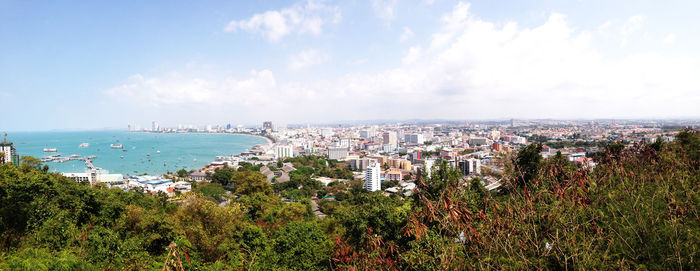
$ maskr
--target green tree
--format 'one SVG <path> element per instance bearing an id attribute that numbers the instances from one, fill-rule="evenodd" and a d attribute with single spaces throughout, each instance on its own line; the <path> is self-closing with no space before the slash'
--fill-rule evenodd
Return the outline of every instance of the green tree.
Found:
<path id="1" fill-rule="evenodd" d="M 187 177 L 189 175 L 188 171 L 184 169 L 181 169 L 176 172 L 176 173 L 178 177 L 183 178 Z"/>
<path id="2" fill-rule="evenodd" d="M 280 230 L 273 242 L 272 252 L 277 260 L 275 264 L 279 269 L 302 270 L 326 270 L 330 263 L 330 254 L 332 245 L 317 223 L 305 223 L 293 222 L 288 224 Z"/>
<path id="3" fill-rule="evenodd" d="M 526 185 L 535 177 L 538 172 L 542 159 L 540 152 L 542 149 L 542 144 L 530 144 L 519 151 L 515 160 L 515 176 L 516 184 L 522 187 Z"/>
<path id="4" fill-rule="evenodd" d="M 22 156 L 21 159 L 21 170 L 26 173 L 31 171 L 34 170 L 42 170 L 45 172 L 49 171 L 48 170 L 48 166 L 42 166 L 41 160 L 37 158 L 30 156 Z"/>
<path id="5" fill-rule="evenodd" d="M 238 171 L 233 174 L 232 179 L 236 194 L 249 195 L 256 193 L 263 193 L 267 195 L 272 195 L 273 191 L 270 184 L 262 173 L 255 171 L 246 170 L 244 171 Z"/>
<path id="6" fill-rule="evenodd" d="M 215 170 L 211 177 L 212 181 L 220 184 L 224 186 L 226 186 L 233 181 L 232 180 L 232 179 L 236 170 L 232 168 L 228 167 L 223 167 L 225 168 L 221 168 L 215 169 Z"/>

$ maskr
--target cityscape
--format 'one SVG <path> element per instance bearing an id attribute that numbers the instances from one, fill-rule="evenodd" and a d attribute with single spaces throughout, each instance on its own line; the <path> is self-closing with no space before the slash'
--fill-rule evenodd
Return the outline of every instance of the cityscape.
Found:
<path id="1" fill-rule="evenodd" d="M 94 3 L 5 1 L 0 3 L 0 111 L 0 233 L 0 270 L 614 270 L 699 270 L 700 266 L 700 66 L 697 10 L 700 2 L 608 1 L 531 1 L 527 2 L 430 0 L 413 1 L 385 0 L 347 1 L 321 0 L 232 2 L 216 0 L 204 2 L 134 2 Z"/>
<path id="2" fill-rule="evenodd" d="M 311 155 L 345 163 L 354 173 L 350 179 L 336 179 L 319 176 L 315 179 L 327 185 L 332 182 L 347 183 L 356 179 L 364 182 L 363 187 L 371 192 L 397 193 L 403 197 L 410 196 L 415 186 L 415 179 L 421 169 L 429 174 L 438 159 L 447 160 L 450 166 L 459 169 L 465 179 L 480 176 L 489 190 L 499 189 L 505 156 L 533 143 L 542 144 L 540 155 L 544 158 L 560 155 L 579 167 L 594 168 L 596 164 L 591 156 L 612 141 L 626 144 L 649 143 L 659 140 L 666 142 L 672 141 L 680 129 L 698 129 L 700 124 L 698 120 L 556 120 L 510 120 L 504 121 L 430 123 L 432 122 L 359 125 L 303 126 L 277 125 L 267 121 L 256 127 L 233 126 L 229 124 L 212 126 L 179 125 L 175 127 L 161 127 L 157 121 L 153 121 L 151 127 L 143 128 L 136 125 L 127 125 L 128 132 L 163 133 L 207 133 L 240 134 L 264 137 L 269 143 L 256 145 L 251 149 L 238 154 L 212 157 L 211 163 L 189 172 L 189 181 L 211 181 L 210 177 L 217 169 L 229 167 L 238 169 L 241 162 L 264 166 L 259 170 L 272 183 L 289 181 L 289 173 L 282 169 L 272 170 L 268 167 L 289 158 Z M 99 182 L 128 191 L 138 186 L 148 193 L 162 192 L 174 197 L 175 192 L 189 192 L 192 186 L 185 181 L 175 181 L 175 174 L 155 176 L 132 176 L 116 173 L 93 166 L 91 162 L 95 156 L 82 158 L 78 156 L 64 157 L 51 155 L 42 157 L 42 162 L 64 162 L 70 159 L 84 160 L 86 167 L 84 172 L 60 172 L 65 176 L 80 182 L 94 183 Z M 11 142 L 3 141 L 5 161 L 19 164 L 19 155 Z M 396 181 L 393 187 L 381 188 L 381 184 L 389 181 Z M 111 149 L 125 149 L 122 144 L 110 144 Z M 57 149 L 44 149 L 49 154 Z"/>

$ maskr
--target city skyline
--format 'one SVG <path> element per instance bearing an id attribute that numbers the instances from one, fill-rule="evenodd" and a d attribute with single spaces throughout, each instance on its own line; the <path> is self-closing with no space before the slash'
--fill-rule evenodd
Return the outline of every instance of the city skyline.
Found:
<path id="1" fill-rule="evenodd" d="M 280 3 L 212 2 L 197 5 L 185 2 L 132 2 L 113 4 L 84 3 L 80 5 L 0 1 L 0 92 L 1 108 L 9 112 L 0 124 L 7 131 L 122 129 L 132 122 L 145 127 L 157 120 L 163 127 L 181 124 L 228 124 L 259 125 L 264 120 L 287 124 L 359 122 L 376 119 L 508 120 L 512 119 L 697 119 L 700 115 L 700 85 L 697 49 L 700 41 L 692 31 L 700 26 L 693 13 L 700 3 L 684 0 L 670 4 L 648 1 L 623 1 L 612 4 L 602 1 L 579 1 L 514 3 L 487 1 L 431 1 L 412 2 L 390 1 L 296 1 Z"/>

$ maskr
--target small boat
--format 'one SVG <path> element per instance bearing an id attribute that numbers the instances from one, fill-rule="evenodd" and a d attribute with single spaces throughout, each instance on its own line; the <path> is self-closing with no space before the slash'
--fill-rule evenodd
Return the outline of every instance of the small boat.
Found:
<path id="1" fill-rule="evenodd" d="M 81 143 L 79 146 L 79 148 L 85 148 L 89 147 L 89 143 Z"/>
<path id="2" fill-rule="evenodd" d="M 57 149 L 55 148 L 44 148 L 44 150 L 42 151 L 47 152 L 57 152 Z"/>
<path id="3" fill-rule="evenodd" d="M 157 153 L 160 153 L 160 150 L 157 150 Z"/>
<path id="4" fill-rule="evenodd" d="M 123 157 L 125 156 L 120 156 L 121 159 L 125 158 Z"/>
<path id="5" fill-rule="evenodd" d="M 72 155 L 68 158 L 71 159 L 78 159 L 82 157 L 79 155 L 73 154 L 75 155 Z"/>
<path id="6" fill-rule="evenodd" d="M 112 144 L 111 143 L 110 148 L 115 149 L 122 149 L 123 147 L 123 145 L 121 144 Z"/>
<path id="7" fill-rule="evenodd" d="M 127 149 L 123 149 L 123 152 L 127 152 Z"/>

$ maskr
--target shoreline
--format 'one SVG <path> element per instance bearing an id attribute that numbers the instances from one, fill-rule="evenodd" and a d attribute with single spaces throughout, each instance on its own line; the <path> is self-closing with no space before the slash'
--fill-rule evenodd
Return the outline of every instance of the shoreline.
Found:
<path id="1" fill-rule="evenodd" d="M 140 131 L 126 131 L 124 132 L 131 133 L 140 133 L 161 134 L 219 134 L 234 135 L 238 135 L 256 137 L 264 139 L 269 143 L 266 144 L 274 144 L 275 142 L 271 139 L 267 137 L 260 135 L 244 133 L 221 133 L 199 132 L 164 132 Z"/>
<path id="2" fill-rule="evenodd" d="M 266 144 L 274 144 L 275 142 L 269 138 L 264 136 L 259 135 L 255 135 L 242 133 L 227 133 L 225 134 L 238 135 L 250 136 L 257 137 L 265 139 L 268 143 Z"/>
<path id="3" fill-rule="evenodd" d="M 165 133 L 145 131 L 123 131 L 125 136 L 131 133 L 138 133 L 163 134 L 201 134 L 216 135 L 218 134 L 227 135 L 248 136 L 261 138 L 265 141 L 247 139 L 240 137 L 229 138 L 225 136 L 218 137 L 217 141 L 229 142 L 248 141 L 255 141 L 248 145 L 242 148 L 237 152 L 230 152 L 226 154 L 216 154 L 215 151 L 201 157 L 196 157 L 199 161 L 194 162 L 190 161 L 183 156 L 183 160 L 175 160 L 179 154 L 173 154 L 171 150 L 170 154 L 175 156 L 166 158 L 165 157 L 154 160 L 163 159 L 163 165 L 167 159 L 167 166 L 160 167 L 156 162 L 150 163 L 150 159 L 147 165 L 139 165 L 137 160 L 126 162 L 115 158 L 114 155 L 120 156 L 122 152 L 111 154 L 107 148 L 101 153 L 94 153 L 105 160 L 98 158 L 95 165 L 112 173 L 122 174 L 125 176 L 135 176 L 143 174 L 156 175 L 163 175 L 170 171 L 175 171 L 184 168 L 187 170 L 198 170 L 209 165 L 211 161 L 214 161 L 217 155 L 239 155 L 259 146 L 267 146 L 274 144 L 274 140 L 265 136 L 261 135 L 245 133 L 229 133 L 221 132 L 217 133 L 211 132 L 201 132 Z M 81 172 L 88 168 L 81 163 L 72 160 L 65 163 L 47 162 L 41 163 L 50 166 L 52 172 Z M 69 153 L 77 153 L 84 152 L 84 149 L 77 149 L 65 147 L 61 149 L 61 153 L 67 157 Z M 22 151 L 22 154 L 39 158 L 46 154 L 33 151 Z M 197 137 L 207 141 L 208 137 Z M 86 150 L 92 154 L 94 151 Z M 136 155 L 130 159 L 135 159 Z M 128 153 L 131 154 L 131 148 Z M 139 156 L 142 153 L 137 152 Z M 195 157 L 189 157 L 190 160 Z M 135 134 L 136 138 L 140 137 Z M 170 136 L 162 135 L 169 138 Z M 113 131 L 118 133 L 121 131 Z M 145 162 L 141 161 L 142 164 Z M 137 165 L 132 165 L 134 163 Z"/>

